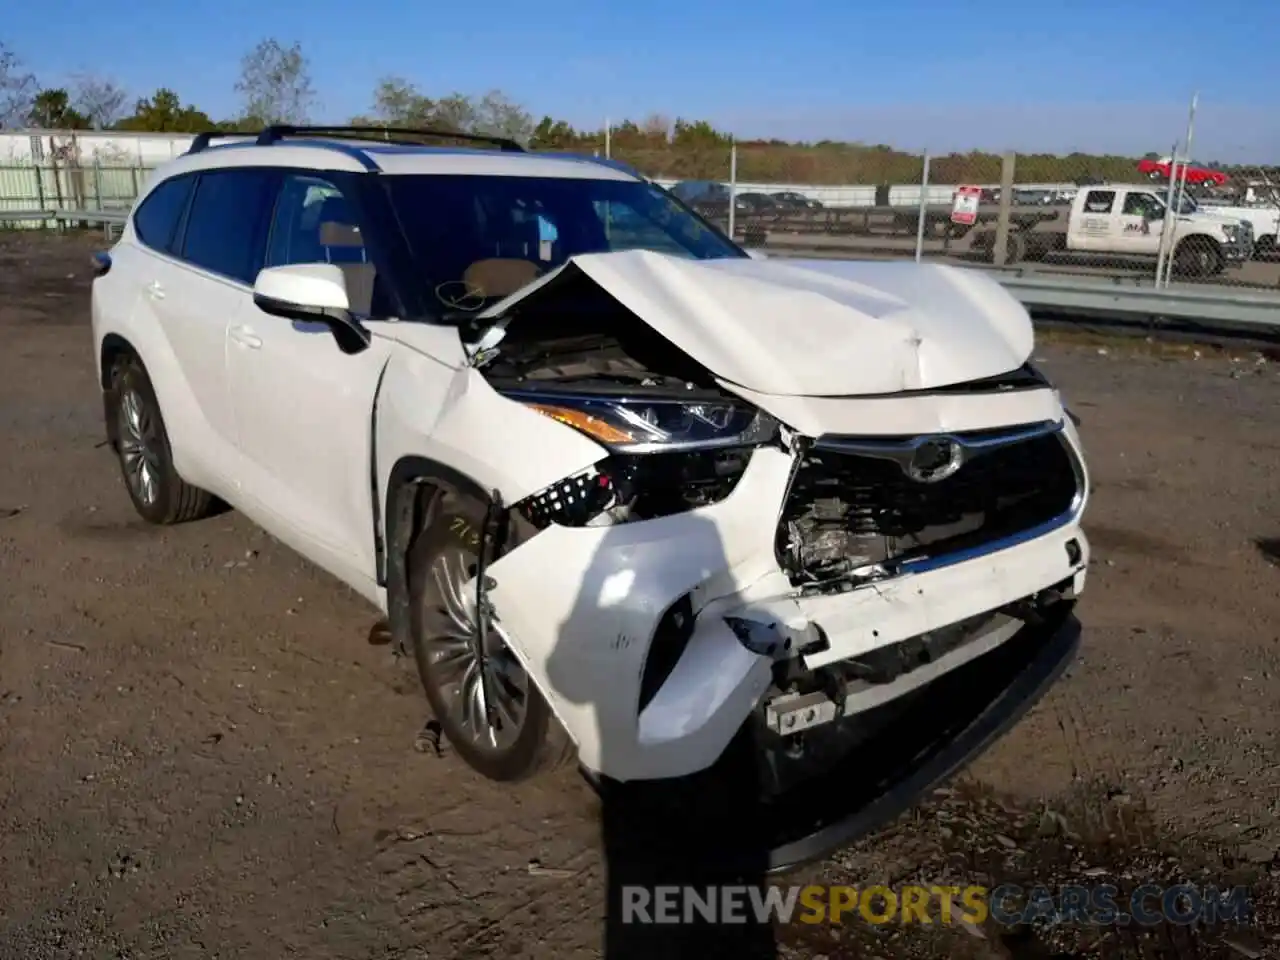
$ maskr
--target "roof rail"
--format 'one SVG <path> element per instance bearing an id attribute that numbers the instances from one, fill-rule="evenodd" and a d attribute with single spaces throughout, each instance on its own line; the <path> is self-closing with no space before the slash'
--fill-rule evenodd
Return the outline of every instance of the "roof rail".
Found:
<path id="1" fill-rule="evenodd" d="M 187 152 L 192 154 L 201 152 L 206 149 L 214 138 L 241 137 L 252 137 L 254 134 L 243 131 L 203 131 L 196 134 Z"/>
<path id="2" fill-rule="evenodd" d="M 554 156 L 594 163 L 612 168 L 631 175 L 643 180 L 647 179 L 637 168 L 626 162 L 611 158 L 601 157 L 597 155 L 567 151 L 534 151 L 539 155 Z"/>
<path id="3" fill-rule="evenodd" d="M 288 137 L 314 135 L 337 135 L 354 139 L 405 146 L 421 146 L 420 142 L 401 138 L 407 136 L 439 138 L 491 144 L 506 152 L 527 152 L 520 144 L 508 138 L 437 129 L 371 126 L 308 126 L 272 125 L 263 129 L 256 140 L 259 145 L 269 145 Z"/>

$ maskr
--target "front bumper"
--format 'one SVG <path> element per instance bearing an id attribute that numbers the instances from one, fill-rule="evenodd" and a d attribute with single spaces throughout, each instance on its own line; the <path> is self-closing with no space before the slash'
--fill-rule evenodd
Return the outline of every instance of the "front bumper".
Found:
<path id="1" fill-rule="evenodd" d="M 880 726 L 881 733 L 798 790 L 769 803 L 752 803 L 755 769 L 751 755 L 755 748 L 747 731 L 714 768 L 678 783 L 609 786 L 601 790 L 605 841 L 620 870 L 669 866 L 686 872 L 693 863 L 702 870 L 756 879 L 816 861 L 893 821 L 961 771 L 1020 721 L 1071 664 L 1079 648 L 1082 630 L 1069 601 L 994 650 L 920 689 L 902 709 L 882 708 L 866 717 Z"/>
<path id="2" fill-rule="evenodd" d="M 760 449 L 731 495 L 715 505 L 674 516 L 615 526 L 577 527 L 550 526 L 493 564 L 491 598 L 521 661 L 578 747 L 580 763 L 593 775 L 617 782 L 679 778 L 707 770 L 723 757 L 774 681 L 774 658 L 749 650 L 726 618 L 763 624 L 798 644 L 820 627 L 826 648 L 804 654 L 803 667 L 819 669 L 1001 608 L 1051 588 L 1066 586 L 1068 596 L 1082 590 L 1090 551 L 1078 523 L 1079 513 L 1017 542 L 832 596 L 800 597 L 778 566 L 774 529 L 792 471 L 793 459 L 781 450 Z M 846 712 L 861 714 L 888 701 L 895 701 L 1007 643 L 1012 631 L 982 636 L 924 667 L 845 698 Z M 697 617 L 691 635 L 657 694 L 640 710 L 642 680 L 655 633 L 665 613 L 688 594 Z M 1065 434 L 1083 471 L 1075 430 L 1068 423 Z"/>
<path id="3" fill-rule="evenodd" d="M 1234 240 L 1228 241 L 1222 245 L 1223 256 L 1226 262 L 1233 265 L 1243 263 L 1252 259 L 1255 251 L 1256 241 L 1251 224 L 1246 224 Z"/>

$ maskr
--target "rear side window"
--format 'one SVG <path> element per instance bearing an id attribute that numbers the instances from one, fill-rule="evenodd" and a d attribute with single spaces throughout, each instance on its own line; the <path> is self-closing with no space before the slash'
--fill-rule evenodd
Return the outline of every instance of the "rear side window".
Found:
<path id="1" fill-rule="evenodd" d="M 1116 195 L 1114 191 L 1091 190 L 1087 195 L 1084 207 L 1085 213 L 1098 214 L 1105 214 L 1111 212 Z"/>
<path id="2" fill-rule="evenodd" d="M 143 244 L 158 251 L 170 252 L 175 236 L 175 231 L 185 209 L 195 181 L 192 175 L 171 178 L 160 184 L 148 194 L 133 216 L 134 232 Z"/>
<path id="3" fill-rule="evenodd" d="M 191 264 L 246 284 L 252 284 L 263 261 L 266 231 L 272 213 L 276 175 L 270 170 L 255 168 L 238 168 L 206 172 L 200 175 L 188 217 L 181 257 Z"/>

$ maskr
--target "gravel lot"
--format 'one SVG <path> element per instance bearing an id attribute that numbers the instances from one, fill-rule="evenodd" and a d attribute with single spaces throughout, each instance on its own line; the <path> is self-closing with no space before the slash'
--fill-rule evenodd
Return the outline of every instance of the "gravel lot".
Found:
<path id="1" fill-rule="evenodd" d="M 751 944 L 704 938 L 693 947 L 603 941 L 604 866 L 596 801 L 574 774 L 500 792 L 417 738 L 428 716 L 413 674 L 389 655 L 372 608 L 232 513 L 176 529 L 153 529 L 136 520 L 103 437 L 88 325 L 88 255 L 96 238 L 0 233 L 0 663 L 0 958 L 329 958 L 686 956 L 881 957 L 1265 957 L 1280 951 L 1273 872 L 1280 871 L 1280 764 L 1276 753 L 1280 695 L 1279 366 L 1253 353 L 1127 343 L 1046 342 L 1039 353 L 1079 414 L 1096 486 L 1088 525 L 1097 556 L 1081 612 L 1086 631 L 1081 658 L 1039 706 L 958 781 L 885 830 L 789 881 L 1043 883 L 1251 882 L 1258 925 L 1240 930 L 1078 928 L 1050 930 L 796 926 L 752 933 Z"/>

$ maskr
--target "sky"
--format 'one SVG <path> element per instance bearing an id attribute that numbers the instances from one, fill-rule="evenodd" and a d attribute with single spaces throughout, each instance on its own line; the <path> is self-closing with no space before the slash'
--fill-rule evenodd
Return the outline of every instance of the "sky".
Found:
<path id="1" fill-rule="evenodd" d="M 1205 161 L 1280 162 L 1280 71 L 1276 71 L 1280 13 L 1278 0 L 1070 0 L 790 0 L 786 4 L 761 0 L 647 0 L 643 3 L 508 0 L 462 3 L 433 0 L 128 0 L 59 0 L 56 17 L 42 4 L 10 3 L 0 24 L 0 38 L 47 87 L 83 72 L 112 77 L 138 96 L 165 85 L 216 118 L 234 115 L 240 57 L 265 36 L 303 45 L 319 98 L 317 119 L 336 122 L 369 109 L 373 87 L 382 76 L 402 75 L 430 96 L 500 89 L 539 118 L 543 113 L 597 129 L 610 119 L 652 114 L 710 120 L 738 136 L 863 141 L 937 153 L 967 149 L 1164 154 L 1185 136 L 1190 98 L 1200 93 L 1192 155 Z"/>

